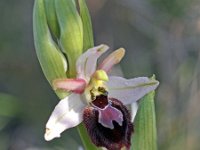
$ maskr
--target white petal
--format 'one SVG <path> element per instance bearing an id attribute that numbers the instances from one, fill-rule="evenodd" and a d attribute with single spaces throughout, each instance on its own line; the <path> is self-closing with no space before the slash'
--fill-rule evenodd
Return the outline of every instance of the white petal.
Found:
<path id="1" fill-rule="evenodd" d="M 137 102 L 133 102 L 131 105 L 131 120 L 133 123 L 138 109 L 138 105 Z"/>
<path id="2" fill-rule="evenodd" d="M 102 45 L 104 44 L 97 46 L 89 49 L 78 58 L 76 66 L 78 76 L 77 74 L 78 79 L 79 78 L 82 78 L 86 80 L 87 81 L 89 81 L 92 74 L 95 72 L 97 64 L 97 60 L 104 52 L 108 50 L 109 47 L 106 45 Z"/>
<path id="3" fill-rule="evenodd" d="M 109 76 L 109 80 L 107 83 L 109 94 L 108 96 L 111 97 L 115 98 L 121 101 L 126 105 L 135 102 L 151 91 L 153 91 L 159 84 L 159 82 L 158 81 L 154 79 L 150 79 L 146 77 L 141 77 L 130 79 L 126 79 L 121 77 L 111 76 L 110 78 Z"/>
<path id="4" fill-rule="evenodd" d="M 70 95 L 59 102 L 52 113 L 46 125 L 46 127 L 45 140 L 49 141 L 55 138 L 60 137 L 60 134 L 65 130 L 69 128 L 71 128 L 78 125 L 78 124 L 82 122 L 82 115 L 85 105 L 81 99 L 80 95 L 78 94 L 72 94 Z"/>

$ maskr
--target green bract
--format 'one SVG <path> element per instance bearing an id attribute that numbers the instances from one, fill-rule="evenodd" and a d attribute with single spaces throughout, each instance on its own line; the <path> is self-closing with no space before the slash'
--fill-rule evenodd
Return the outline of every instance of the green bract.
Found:
<path id="1" fill-rule="evenodd" d="M 78 0 L 80 8 L 80 15 L 82 19 L 83 25 L 83 32 L 84 30 L 83 39 L 83 51 L 85 51 L 90 48 L 93 47 L 94 47 L 93 33 L 91 20 L 90 16 L 89 11 L 85 2 L 85 0 Z"/>
<path id="2" fill-rule="evenodd" d="M 35 47 L 39 61 L 45 76 L 52 86 L 52 81 L 58 78 L 74 77 L 75 73 L 75 66 L 77 58 L 81 55 L 82 51 L 94 46 L 93 39 L 93 34 L 91 26 L 91 21 L 89 13 L 86 4 L 84 0 L 79 0 L 80 14 L 79 15 L 75 5 L 75 0 L 35 0 L 34 10 L 33 15 L 33 27 Z M 83 142 L 84 146 L 88 149 L 98 149 L 93 145 L 88 136 L 85 127 L 81 124 L 79 128 L 79 132 Z M 59 91 L 55 91 L 61 100 L 63 98 L 68 94 L 65 92 Z M 82 43 L 84 38 L 84 44 Z"/>
<path id="3" fill-rule="evenodd" d="M 47 19 L 48 25 L 53 35 L 56 39 L 56 40 L 58 39 L 60 35 L 60 31 L 58 23 L 57 18 L 55 7 L 55 0 L 44 0 L 45 4 L 46 15 Z"/>
<path id="4" fill-rule="evenodd" d="M 135 133 L 133 134 L 132 143 L 132 149 L 135 150 L 157 150 L 157 140 L 156 125 L 154 99 L 155 92 L 153 91 L 148 94 L 143 98 L 142 99 L 139 104 L 139 109 L 138 111 L 134 123 L 135 121 Z"/>
<path id="5" fill-rule="evenodd" d="M 55 2 L 56 12 L 60 29 L 60 37 L 59 42 L 62 50 L 67 56 L 68 61 L 69 65 L 69 74 L 70 76 L 74 76 L 76 74 L 75 69 L 76 62 L 77 58 L 81 55 L 83 48 L 83 31 L 82 22 L 75 5 L 74 4 L 73 0 L 56 0 Z"/>
<path id="6" fill-rule="evenodd" d="M 33 15 L 33 24 L 34 38 L 35 46 L 38 58 L 41 65 L 43 71 L 46 77 L 50 84 L 52 84 L 52 81 L 57 78 L 62 78 L 66 77 L 67 65 L 66 59 L 56 44 L 53 40 L 48 27 L 47 22 L 45 11 L 44 2 L 43 0 L 36 0 L 35 3 Z M 61 97 L 65 97 L 63 96 L 67 95 L 61 92 L 57 94 Z"/>

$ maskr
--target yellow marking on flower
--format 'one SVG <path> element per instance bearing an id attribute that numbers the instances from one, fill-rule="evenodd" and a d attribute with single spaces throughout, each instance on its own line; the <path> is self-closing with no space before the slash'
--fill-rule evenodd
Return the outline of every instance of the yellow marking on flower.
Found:
<path id="1" fill-rule="evenodd" d="M 103 70 L 97 70 L 94 74 L 92 79 L 99 81 L 108 81 L 109 79 L 107 73 Z"/>
<path id="2" fill-rule="evenodd" d="M 103 70 L 97 70 L 93 75 L 90 82 L 88 86 L 85 90 L 84 94 L 87 102 L 89 103 L 97 96 L 105 93 L 102 93 L 102 91 L 99 91 L 99 88 L 101 88 L 105 89 L 106 92 L 107 88 L 105 84 L 105 81 L 106 83 L 109 79 L 107 73 Z"/>

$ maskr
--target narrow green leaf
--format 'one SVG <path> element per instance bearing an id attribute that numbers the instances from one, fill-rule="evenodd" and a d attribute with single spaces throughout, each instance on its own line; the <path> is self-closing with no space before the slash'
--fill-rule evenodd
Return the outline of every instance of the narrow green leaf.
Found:
<path id="1" fill-rule="evenodd" d="M 66 77 L 67 65 L 66 59 L 65 58 L 62 53 L 58 48 L 55 43 L 52 39 L 47 23 L 46 14 L 45 16 L 44 0 L 35 0 L 34 10 L 33 15 L 33 24 L 34 40 L 36 51 L 40 64 L 45 75 L 50 84 L 52 84 L 52 81 L 57 78 L 62 78 Z M 62 98 L 66 96 L 66 92 L 57 92 L 58 96 Z"/>
<path id="2" fill-rule="evenodd" d="M 44 0 L 45 4 L 46 15 L 47 19 L 48 25 L 53 35 L 57 38 L 58 38 L 60 34 L 59 27 L 56 14 L 55 5 L 55 0 Z"/>
<path id="3" fill-rule="evenodd" d="M 155 113 L 154 98 L 155 92 L 153 91 L 148 94 L 141 100 L 139 104 L 139 108 L 134 122 L 134 129 L 135 129 L 132 140 L 132 149 L 135 150 L 157 150 L 157 141 L 156 122 Z"/>
<path id="4" fill-rule="evenodd" d="M 93 47 L 94 47 L 93 32 L 91 19 L 88 8 L 87 7 L 85 0 L 79 0 L 80 14 L 83 24 L 83 50 L 85 51 L 90 48 Z"/>
<path id="5" fill-rule="evenodd" d="M 67 54 L 69 66 L 69 72 L 70 77 L 74 76 L 76 73 L 76 69 L 75 71 L 76 66 L 76 62 L 77 58 L 81 55 L 83 47 L 83 35 L 82 22 L 75 5 L 73 0 L 57 0 L 55 1 L 56 11 L 60 28 L 61 32 L 60 39 L 60 45 L 62 48 L 63 52 Z"/>

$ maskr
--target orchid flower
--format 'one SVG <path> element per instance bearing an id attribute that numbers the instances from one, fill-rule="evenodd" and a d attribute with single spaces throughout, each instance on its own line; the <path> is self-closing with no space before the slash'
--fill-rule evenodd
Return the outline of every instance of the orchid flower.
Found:
<path id="1" fill-rule="evenodd" d="M 60 137 L 60 134 L 65 130 L 74 127 L 83 122 L 90 136 L 92 141 L 96 146 L 105 147 L 109 150 L 119 150 L 123 147 L 130 148 L 130 141 L 133 130 L 133 126 L 130 114 L 125 105 L 135 103 L 146 94 L 153 90 L 155 90 L 159 83 L 157 80 L 146 77 L 140 77 L 131 79 L 127 79 L 116 76 L 108 76 L 109 72 L 114 65 L 119 63 L 124 56 L 125 51 L 122 47 L 112 53 L 97 66 L 97 60 L 102 54 L 108 50 L 108 46 L 102 44 L 88 50 L 79 57 L 76 64 L 76 68 L 77 74 L 75 79 L 56 79 L 53 83 L 55 90 L 60 89 L 65 90 L 70 93 L 70 94 L 58 103 L 50 117 L 46 125 L 45 139 L 48 141 Z"/>

